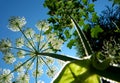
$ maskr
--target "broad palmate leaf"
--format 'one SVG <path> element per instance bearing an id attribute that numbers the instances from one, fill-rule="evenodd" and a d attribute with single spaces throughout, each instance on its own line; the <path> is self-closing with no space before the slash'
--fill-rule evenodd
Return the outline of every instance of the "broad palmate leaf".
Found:
<path id="1" fill-rule="evenodd" d="M 82 60 L 77 60 L 69 63 L 65 65 L 65 66 L 62 70 L 58 76 L 58 77 L 53 80 L 53 83 L 100 83 L 100 79 L 98 75 L 96 75 L 92 69 L 90 62 L 90 60 L 89 59 L 86 59 Z"/>

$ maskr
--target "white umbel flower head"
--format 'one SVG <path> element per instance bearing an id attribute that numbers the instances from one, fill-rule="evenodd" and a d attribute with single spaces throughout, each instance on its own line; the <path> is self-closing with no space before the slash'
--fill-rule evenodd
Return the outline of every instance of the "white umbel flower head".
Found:
<path id="1" fill-rule="evenodd" d="M 64 41 L 60 39 L 53 39 L 51 42 L 52 45 L 54 49 L 59 50 L 60 50 L 62 45 Z"/>
<path id="2" fill-rule="evenodd" d="M 46 56 L 46 63 L 50 65 L 52 65 L 54 63 L 54 59 L 51 57 Z"/>
<path id="3" fill-rule="evenodd" d="M 16 81 L 18 83 L 29 83 L 29 79 L 30 79 L 29 75 L 24 73 L 18 73 L 18 77 Z"/>
<path id="4" fill-rule="evenodd" d="M 31 28 L 29 28 L 25 30 L 24 33 L 25 34 L 27 38 L 32 38 L 33 37 L 35 33 L 33 29 Z"/>
<path id="5" fill-rule="evenodd" d="M 48 38 L 51 42 L 54 38 L 55 40 L 56 34 L 57 33 L 50 33 L 48 34 L 47 35 L 47 40 Z"/>
<path id="6" fill-rule="evenodd" d="M 3 69 L 2 75 L 1 73 L 0 76 L 0 83 L 12 83 L 12 80 L 14 77 L 13 73 L 10 74 L 11 71 L 8 69 Z M 8 74 L 9 74 L 9 75 L 8 76 Z"/>
<path id="7" fill-rule="evenodd" d="M 3 58 L 6 63 L 11 64 L 16 61 L 16 60 L 12 53 L 8 52 L 4 55 L 4 57 Z"/>
<path id="8" fill-rule="evenodd" d="M 39 42 L 43 40 L 44 38 L 44 36 L 37 34 L 34 35 L 34 40 L 37 42 Z"/>
<path id="9" fill-rule="evenodd" d="M 24 58 L 25 56 L 25 51 L 21 50 L 17 52 L 17 56 L 20 58 Z"/>
<path id="10" fill-rule="evenodd" d="M 26 22 L 25 18 L 23 16 L 22 18 L 17 16 L 17 17 L 14 16 L 10 18 L 9 21 L 9 25 L 8 26 L 10 30 L 15 31 L 20 31 L 20 29 L 21 29 L 25 26 Z"/>
<path id="11" fill-rule="evenodd" d="M 3 58 L 5 61 L 5 62 L 10 64 L 14 62 L 17 59 L 23 58 L 25 59 L 18 60 L 13 64 L 15 65 L 14 68 L 11 73 L 8 70 L 7 73 L 10 74 L 3 79 L 0 79 L 0 83 L 12 83 L 10 78 L 13 78 L 11 77 L 9 77 L 12 72 L 16 72 L 18 73 L 18 77 L 15 79 L 14 79 L 16 83 L 29 83 L 29 70 L 33 71 L 31 72 L 35 78 L 36 83 L 38 79 L 44 72 L 43 70 L 47 67 L 48 69 L 47 73 L 49 77 L 51 77 L 55 76 L 57 69 L 56 67 L 53 67 L 55 61 L 54 58 L 49 57 L 47 56 L 43 56 L 42 53 L 46 53 L 57 52 L 56 48 L 57 49 L 59 50 L 63 42 L 63 41 L 56 36 L 58 34 L 52 32 L 46 35 L 45 33 L 50 29 L 49 25 L 47 21 L 39 21 L 36 26 L 37 27 L 39 31 L 34 31 L 34 29 L 33 28 L 21 29 L 25 26 L 26 22 L 24 17 L 20 18 L 21 17 L 11 17 L 9 21 L 9 29 L 13 31 L 19 31 L 23 34 L 22 35 L 21 37 L 16 39 L 15 43 L 15 47 L 14 44 L 12 47 L 10 40 L 6 39 L 7 40 L 1 40 L 0 43 L 0 51 L 3 52 L 4 56 Z M 16 56 L 9 52 L 12 50 L 12 52 L 15 52 Z M 3 74 L 0 71 L 0 78 L 1 78 Z M 19 62 L 22 60 L 24 62 Z M 41 81 L 40 83 L 45 83 Z M 16 59 L 14 58 L 17 57 Z M 35 65 L 36 63 L 36 67 Z M 7 78 L 8 76 L 9 78 Z M 5 73 L 6 75 L 6 72 Z"/>
<path id="12" fill-rule="evenodd" d="M 33 76 L 36 77 L 36 73 L 39 78 L 43 73 L 43 69 L 41 68 L 37 70 L 34 70 L 33 72 Z"/>
<path id="13" fill-rule="evenodd" d="M 1 40 L 0 43 L 0 51 L 5 53 L 9 51 L 11 46 L 11 43 L 9 39 L 3 39 L 5 40 Z"/>
<path id="14" fill-rule="evenodd" d="M 51 68 L 50 66 L 51 70 L 49 68 L 47 71 L 47 75 L 52 78 L 56 75 L 54 74 L 57 74 L 57 70 L 58 70 L 56 66 L 52 66 Z"/>
<path id="15" fill-rule="evenodd" d="M 24 46 L 24 38 L 20 37 L 21 38 L 16 39 L 16 46 L 20 48 L 23 46 Z"/>
<path id="16" fill-rule="evenodd" d="M 49 28 L 49 23 L 46 21 L 39 21 L 36 25 L 37 29 L 38 27 L 38 30 L 42 31 L 41 30 L 43 31 L 47 31 Z"/>

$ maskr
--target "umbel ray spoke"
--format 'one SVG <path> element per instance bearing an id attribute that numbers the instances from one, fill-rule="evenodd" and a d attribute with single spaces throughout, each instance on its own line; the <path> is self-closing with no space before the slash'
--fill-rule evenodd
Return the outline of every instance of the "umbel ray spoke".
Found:
<path id="1" fill-rule="evenodd" d="M 35 49 L 36 49 L 34 46 L 35 46 L 35 44 L 33 40 L 34 40 L 32 37 L 29 33 L 30 39 L 31 39 L 32 43 L 31 43 Z M 33 43 L 33 44 L 32 44 Z"/>
<path id="2" fill-rule="evenodd" d="M 44 59 L 40 56 L 40 57 L 42 60 L 46 65 L 51 72 L 52 70 L 51 69 Z"/>
<path id="3" fill-rule="evenodd" d="M 39 51 L 43 51 L 42 50 L 45 46 L 46 45 L 48 44 L 49 40 L 45 42 L 39 50 Z"/>
<path id="4" fill-rule="evenodd" d="M 31 50 L 34 50 L 28 46 L 26 44 L 22 44 Z"/>
<path id="5" fill-rule="evenodd" d="M 28 52 L 32 52 L 32 51 L 21 48 L 13 47 L 8 47 L 11 48 L 18 50 L 22 50 Z"/>
<path id="6" fill-rule="evenodd" d="M 26 75 L 28 71 L 35 59 L 35 57 L 34 57 L 31 62 L 26 71 L 25 73 Z"/>
<path id="7" fill-rule="evenodd" d="M 42 53 L 52 48 L 53 47 L 49 47 L 43 50 L 41 50 L 41 54 Z"/>
<path id="8" fill-rule="evenodd" d="M 38 43 L 38 50 L 41 48 L 39 47 L 41 42 L 41 40 L 40 40 L 42 36 L 42 27 L 39 33 L 40 37 Z"/>
<path id="9" fill-rule="evenodd" d="M 61 54 L 51 53 L 37 53 L 42 56 L 42 55 L 47 56 L 58 59 L 65 61 L 72 61 L 79 60 L 81 59 L 70 57 L 71 56 L 66 56 Z"/>
<path id="10" fill-rule="evenodd" d="M 37 60 L 36 61 L 36 75 L 35 80 L 36 78 L 36 83 L 37 83 L 38 74 L 37 76 L 38 70 L 38 56 L 36 55 Z"/>
<path id="11" fill-rule="evenodd" d="M 35 51 L 36 51 L 36 49 L 29 40 L 24 33 L 19 26 L 18 24 L 18 27 L 21 32 L 25 38 Z"/>

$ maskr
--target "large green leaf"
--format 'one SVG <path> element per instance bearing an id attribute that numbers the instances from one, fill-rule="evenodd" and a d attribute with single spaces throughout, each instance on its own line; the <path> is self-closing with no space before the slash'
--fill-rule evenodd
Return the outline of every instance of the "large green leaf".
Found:
<path id="1" fill-rule="evenodd" d="M 62 70 L 58 76 L 53 82 L 54 83 L 100 83 L 100 81 L 99 76 L 95 74 L 91 68 L 90 60 L 86 59 L 84 60 L 78 60 L 71 62 L 66 65 L 65 66 Z"/>
<path id="2" fill-rule="evenodd" d="M 75 44 L 75 40 L 73 39 L 71 39 L 67 45 L 67 47 L 71 49 L 73 45 L 74 47 Z"/>
<path id="3" fill-rule="evenodd" d="M 86 5 L 87 5 L 88 1 L 89 0 L 82 0 L 83 4 Z"/>
<path id="4" fill-rule="evenodd" d="M 94 38 L 98 38 L 98 34 L 104 31 L 103 30 L 103 29 L 99 27 L 101 26 L 97 25 L 95 27 L 91 29 L 91 36 Z"/>
<path id="5" fill-rule="evenodd" d="M 94 12 L 94 4 L 92 3 L 88 5 L 88 11 L 90 12 Z"/>
<path id="6" fill-rule="evenodd" d="M 65 35 L 68 40 L 71 36 L 70 32 L 68 31 L 70 30 L 65 30 L 64 35 L 65 33 Z"/>
<path id="7" fill-rule="evenodd" d="M 92 22 L 97 22 L 98 20 L 97 12 L 93 12 L 92 15 L 92 20 L 91 18 Z"/>

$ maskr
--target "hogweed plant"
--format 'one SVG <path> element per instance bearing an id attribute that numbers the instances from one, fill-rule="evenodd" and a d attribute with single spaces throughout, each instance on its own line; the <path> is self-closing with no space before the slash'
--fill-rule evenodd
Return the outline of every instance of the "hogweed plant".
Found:
<path id="1" fill-rule="evenodd" d="M 56 36 L 57 34 L 52 32 L 51 30 L 49 33 L 50 28 L 48 23 L 45 21 L 39 21 L 36 25 L 38 31 L 33 30 L 33 28 L 29 28 L 25 29 L 25 27 L 26 21 L 24 17 L 20 18 L 21 17 L 14 17 L 10 18 L 9 23 L 9 29 L 15 32 L 21 31 L 22 35 L 22 36 L 17 39 L 15 45 L 13 45 L 11 41 L 8 39 L 4 39 L 0 41 L 0 50 L 3 54 L 3 60 L 7 63 L 11 65 L 11 64 L 15 64 L 14 68 L 12 71 L 8 69 L 3 69 L 0 73 L 0 83 L 12 83 L 14 80 L 14 83 L 29 83 L 30 77 L 29 73 L 27 73 L 31 70 L 33 75 L 35 78 L 35 83 L 41 83 L 41 80 L 38 80 L 43 73 L 44 75 L 44 70 L 48 76 L 53 78 L 55 76 L 57 77 L 52 80 L 52 83 L 101 83 L 101 78 L 114 80 L 120 82 L 119 76 L 120 76 L 120 66 L 116 66 L 112 65 L 114 64 L 113 62 L 119 61 L 120 44 L 117 44 L 114 40 L 106 41 L 104 43 L 103 50 L 98 52 L 93 52 L 93 51 L 85 35 L 74 18 L 73 17 L 69 15 L 69 17 L 72 21 L 77 32 L 81 42 L 87 58 L 79 59 L 68 56 L 67 56 L 55 53 L 60 50 L 62 45 L 64 41 L 60 39 Z M 69 61 L 56 76 L 57 70 L 58 69 L 60 65 L 56 65 L 55 62 L 58 62 L 63 63 L 63 61 Z M 14 72 L 18 72 L 18 76 L 14 79 Z M 22 60 L 23 58 L 24 62 L 19 62 L 18 59 Z M 43 68 L 46 66 L 48 70 L 47 71 Z M 13 54 L 12 52 L 17 52 Z M 15 50 L 17 51 L 12 51 Z"/>
<path id="2" fill-rule="evenodd" d="M 40 80 L 38 80 L 42 74 L 46 73 L 48 76 L 53 78 L 53 77 L 56 73 L 57 72 L 60 65 L 57 67 L 58 66 L 54 64 L 54 62 L 58 62 L 62 63 L 63 62 L 59 60 L 55 61 L 54 58 L 48 56 L 44 56 L 48 54 L 45 53 L 53 53 L 61 49 L 62 43 L 63 45 L 63 40 L 57 38 L 55 33 L 50 33 L 46 35 L 45 32 L 49 29 L 49 25 L 47 21 L 39 21 L 36 25 L 37 29 L 36 31 L 31 28 L 26 28 L 26 23 L 27 23 L 24 17 L 12 17 L 9 19 L 9 23 L 8 25 L 9 29 L 13 31 L 14 32 L 21 32 L 22 34 L 22 36 L 16 39 L 15 44 L 15 46 L 11 41 L 11 40 L 7 38 L 8 39 L 2 39 L 0 42 L 0 50 L 4 56 L 3 55 L 3 60 L 8 64 L 13 65 L 11 64 L 15 64 L 14 68 L 15 69 L 11 71 L 10 69 L 4 69 L 1 71 L 0 72 L 0 83 L 12 83 L 13 81 L 16 83 L 29 83 L 30 77 L 29 73 L 28 73 L 31 69 L 32 74 L 35 78 L 35 83 L 41 83 Z M 14 78 L 14 72 L 17 72 L 17 78 Z M 45 69 L 44 68 L 45 65 L 47 68 L 47 70 Z M 20 61 L 21 60 L 25 61 L 24 62 L 20 62 Z M 17 53 L 12 53 L 15 52 Z M 17 59 L 21 59 L 19 60 Z"/>

